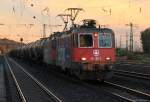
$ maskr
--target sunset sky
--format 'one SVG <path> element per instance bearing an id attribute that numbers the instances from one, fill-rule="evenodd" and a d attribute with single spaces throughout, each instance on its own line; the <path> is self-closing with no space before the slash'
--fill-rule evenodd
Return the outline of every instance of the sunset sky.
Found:
<path id="1" fill-rule="evenodd" d="M 42 31 L 42 24 L 45 24 L 43 23 L 54 25 L 63 24 L 60 18 L 56 17 L 59 13 L 67 13 L 64 9 L 71 7 L 76 7 L 83 8 L 85 12 L 80 12 L 77 19 L 76 20 L 77 23 L 81 23 L 81 20 L 86 18 L 90 18 L 95 19 L 97 20 L 99 24 L 104 25 L 111 28 L 115 31 L 116 35 L 117 42 L 119 43 L 120 38 L 125 41 L 125 37 L 129 32 L 129 27 L 124 25 L 131 22 L 137 26 L 135 27 L 134 28 L 134 37 L 138 43 L 139 41 L 140 43 L 139 38 L 140 32 L 146 28 L 150 27 L 150 12 L 149 14 L 150 6 L 150 0 L 0 0 L 0 38 L 4 38 L 4 37 L 18 41 L 19 41 L 20 37 L 24 37 L 24 42 L 30 42 L 35 40 L 41 37 Z M 57 30 L 61 31 L 63 27 L 50 27 L 52 28 L 47 28 L 47 36 L 52 32 Z M 47 9 L 47 12 L 42 10 Z M 30 25 L 33 24 L 35 25 Z"/>

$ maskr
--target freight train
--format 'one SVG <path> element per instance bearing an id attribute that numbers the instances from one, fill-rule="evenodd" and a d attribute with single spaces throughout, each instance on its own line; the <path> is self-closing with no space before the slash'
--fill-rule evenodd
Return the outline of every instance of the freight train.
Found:
<path id="1" fill-rule="evenodd" d="M 83 24 L 79 26 L 74 25 L 74 27 L 70 28 L 71 29 L 66 31 L 60 32 L 56 32 L 49 36 L 51 37 L 43 38 L 41 39 L 21 47 L 17 49 L 10 52 L 10 55 L 26 59 L 26 60 L 31 59 L 34 61 L 38 62 L 42 62 L 51 65 L 59 66 L 62 70 L 71 74 L 72 75 L 74 75 L 83 80 L 87 79 L 92 80 L 103 80 L 107 78 L 108 78 L 108 76 L 112 75 L 112 71 L 111 70 L 116 60 L 115 47 L 115 39 L 113 30 L 108 28 L 104 28 L 96 27 L 96 23 L 95 20 L 89 19 L 85 19 L 87 20 L 83 20 Z"/>

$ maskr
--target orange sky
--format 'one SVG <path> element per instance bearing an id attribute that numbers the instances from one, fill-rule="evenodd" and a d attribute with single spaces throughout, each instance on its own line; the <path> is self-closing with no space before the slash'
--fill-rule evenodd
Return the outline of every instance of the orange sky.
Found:
<path id="1" fill-rule="evenodd" d="M 150 5 L 149 7 L 150 1 L 148 0 L 73 0 L 21 0 L 1 0 L 0 3 L 0 23 L 6 24 L 4 25 L 0 25 L 0 38 L 5 37 L 19 41 L 20 37 L 24 37 L 24 42 L 28 42 L 33 41 L 41 36 L 42 32 L 42 24 L 45 23 L 53 25 L 58 24 L 63 24 L 61 20 L 62 19 L 56 18 L 57 14 L 61 13 L 65 13 L 65 9 L 69 7 L 79 7 L 84 9 L 86 11 L 80 13 L 76 22 L 81 22 L 82 19 L 89 18 L 95 19 L 97 20 L 99 24 L 106 25 L 114 30 L 116 34 L 116 38 L 120 39 L 120 34 L 124 39 L 126 33 L 129 33 L 129 27 L 125 26 L 126 23 L 132 22 L 138 26 L 134 28 L 135 38 L 139 35 L 141 30 L 143 30 L 148 27 L 149 27 L 150 23 L 150 12 L 149 14 Z M 61 26 L 57 28 L 53 27 L 51 29 L 47 27 L 47 36 L 50 34 L 48 33 L 58 30 L 62 30 Z M 41 16 L 41 11 L 47 7 L 48 9 L 49 7 L 49 12 L 48 12 L 50 16 L 49 17 L 45 11 Z M 34 24 L 34 26 L 27 25 L 28 24 Z M 33 16 L 37 17 L 35 18 L 37 19 L 33 19 Z M 111 9 L 111 13 L 110 15 L 110 11 Z M 30 5 L 33 4 L 33 6 Z"/>

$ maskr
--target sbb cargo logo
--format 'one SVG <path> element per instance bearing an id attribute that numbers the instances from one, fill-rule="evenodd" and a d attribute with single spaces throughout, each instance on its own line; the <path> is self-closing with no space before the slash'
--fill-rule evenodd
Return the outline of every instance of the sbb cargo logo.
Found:
<path id="1" fill-rule="evenodd" d="M 100 55 L 99 50 L 93 50 L 93 55 L 95 56 L 99 56 Z"/>

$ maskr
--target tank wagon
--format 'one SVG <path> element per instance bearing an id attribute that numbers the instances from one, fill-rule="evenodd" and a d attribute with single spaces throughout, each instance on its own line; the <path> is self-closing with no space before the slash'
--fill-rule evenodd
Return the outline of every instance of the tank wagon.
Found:
<path id="1" fill-rule="evenodd" d="M 96 23 L 95 20 L 87 19 L 83 21 L 83 25 L 77 26 L 75 26 L 66 31 L 53 33 L 50 37 L 40 39 L 27 45 L 17 49 L 11 52 L 12 55 L 23 58 L 27 59 L 31 59 L 35 61 L 39 61 L 48 64 L 58 66 L 63 70 L 71 74 L 76 76 L 81 79 L 102 80 L 103 80 L 109 77 L 112 73 L 111 69 L 113 68 L 113 64 L 114 64 L 116 60 L 115 47 L 115 39 L 113 30 L 108 28 L 104 28 L 96 27 Z"/>

